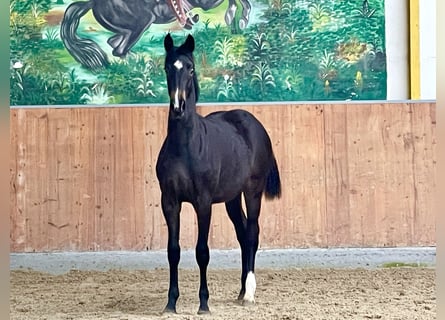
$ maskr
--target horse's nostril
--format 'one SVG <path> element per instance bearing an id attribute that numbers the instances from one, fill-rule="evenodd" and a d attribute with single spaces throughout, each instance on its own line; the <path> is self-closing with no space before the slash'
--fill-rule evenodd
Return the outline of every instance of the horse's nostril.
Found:
<path id="1" fill-rule="evenodd" d="M 181 99 L 179 101 L 171 100 L 170 103 L 170 109 L 176 116 L 180 116 L 184 113 L 185 109 L 185 101 Z"/>

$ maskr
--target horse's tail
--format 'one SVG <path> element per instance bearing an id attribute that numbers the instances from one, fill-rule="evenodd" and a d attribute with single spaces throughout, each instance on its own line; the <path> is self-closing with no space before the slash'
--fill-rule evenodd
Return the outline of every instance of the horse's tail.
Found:
<path id="1" fill-rule="evenodd" d="M 266 199 L 272 199 L 276 197 L 279 198 L 281 195 L 281 183 L 280 176 L 277 164 L 275 157 L 273 157 L 273 161 L 272 165 L 269 170 L 267 177 L 266 176 L 265 195 Z"/>
<path id="2" fill-rule="evenodd" d="M 79 25 L 79 21 L 93 6 L 92 0 L 84 2 L 84 1 L 70 3 L 65 11 L 63 19 L 61 23 L 60 32 L 60 36 L 66 48 L 73 58 L 85 67 L 89 69 L 98 69 L 107 66 L 109 63 L 106 54 L 96 43 L 91 40 L 78 37 L 76 31 Z"/>

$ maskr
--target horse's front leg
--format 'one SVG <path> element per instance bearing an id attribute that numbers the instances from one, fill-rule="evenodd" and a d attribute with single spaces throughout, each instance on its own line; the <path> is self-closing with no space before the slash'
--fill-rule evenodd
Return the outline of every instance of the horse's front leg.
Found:
<path id="1" fill-rule="evenodd" d="M 168 228 L 168 244 L 167 248 L 170 274 L 170 278 L 168 296 L 168 301 L 166 306 L 164 312 L 176 313 L 176 302 L 179 297 L 178 276 L 178 266 L 180 259 L 180 249 L 179 240 L 180 222 L 179 215 L 181 204 L 174 199 L 170 199 L 163 194 L 162 196 L 161 203 L 163 212 Z"/>
<path id="2" fill-rule="evenodd" d="M 242 30 L 246 28 L 249 21 L 249 17 L 251 9 L 251 5 L 249 1 L 250 0 L 239 0 L 241 4 L 242 8 L 242 13 L 239 19 L 239 20 L 238 24 L 240 29 Z M 226 10 L 225 17 L 225 21 L 227 25 L 232 27 L 232 30 L 234 30 L 234 20 L 236 16 L 237 6 L 236 0 L 229 0 L 228 8 Z"/>
<path id="3" fill-rule="evenodd" d="M 196 259 L 199 266 L 200 272 L 200 283 L 199 296 L 200 304 L 198 314 L 205 314 L 210 313 L 208 305 L 209 294 L 207 282 L 207 269 L 210 258 L 209 251 L 208 243 L 208 239 L 211 217 L 211 205 L 210 201 L 207 203 L 195 205 L 195 209 L 197 214 L 198 226 L 198 236 L 196 248 Z"/>
<path id="4" fill-rule="evenodd" d="M 235 0 L 229 0 L 229 2 L 228 6 L 226 10 L 225 17 L 225 21 L 227 26 L 231 26 L 236 14 L 237 6 Z"/>
<path id="5" fill-rule="evenodd" d="M 250 0 L 240 0 L 240 2 L 242 6 L 242 14 L 240 18 L 239 25 L 239 26 L 241 29 L 245 29 L 246 28 L 249 21 L 249 17 L 251 9 L 251 5 L 249 1 Z"/>

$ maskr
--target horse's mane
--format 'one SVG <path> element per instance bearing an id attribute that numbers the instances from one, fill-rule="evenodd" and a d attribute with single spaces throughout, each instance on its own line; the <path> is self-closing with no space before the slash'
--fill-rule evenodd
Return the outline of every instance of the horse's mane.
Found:
<path id="1" fill-rule="evenodd" d="M 199 86 L 199 84 L 196 72 L 196 70 L 193 77 L 195 92 L 196 103 L 198 101 L 200 89 Z"/>

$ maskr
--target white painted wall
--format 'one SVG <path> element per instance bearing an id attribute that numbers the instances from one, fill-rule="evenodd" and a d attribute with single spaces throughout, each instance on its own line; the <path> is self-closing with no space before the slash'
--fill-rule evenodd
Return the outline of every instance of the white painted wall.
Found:
<path id="1" fill-rule="evenodd" d="M 409 1 L 405 0 L 387 0 L 385 3 L 385 33 L 386 43 L 387 65 L 387 100 L 400 100 L 409 99 L 409 42 Z"/>
<path id="2" fill-rule="evenodd" d="M 436 99 L 436 0 L 419 0 L 419 21 L 420 43 L 420 91 L 421 99 Z"/>
<path id="3" fill-rule="evenodd" d="M 387 0 L 385 3 L 385 22 L 386 26 L 385 30 L 387 59 L 387 100 L 399 100 L 410 99 L 410 74 L 409 55 L 410 49 L 409 44 L 410 40 L 409 27 L 409 1 L 405 0 Z M 425 100 L 436 100 L 436 0 L 419 0 L 419 7 L 420 64 L 420 99 Z"/>

